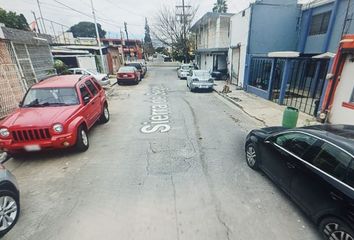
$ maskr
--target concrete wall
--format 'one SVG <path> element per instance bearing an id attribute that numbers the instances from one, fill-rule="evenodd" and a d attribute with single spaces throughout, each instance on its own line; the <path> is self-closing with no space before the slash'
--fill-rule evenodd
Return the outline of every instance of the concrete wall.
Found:
<path id="1" fill-rule="evenodd" d="M 300 11 L 300 7 L 296 3 L 275 5 L 257 4 L 253 5 L 252 21 L 251 22 L 250 44 L 249 53 L 252 54 L 261 54 L 276 51 L 292 51 L 296 50 L 298 34 L 297 24 Z"/>
<path id="2" fill-rule="evenodd" d="M 337 88 L 334 98 L 333 106 L 329 116 L 330 123 L 339 124 L 353 124 L 354 114 L 354 109 L 342 106 L 343 102 L 348 103 L 352 94 L 354 90 L 354 82 L 352 77 L 354 74 L 354 62 L 350 61 L 353 56 L 349 56 L 346 60 L 346 62 L 341 75 L 341 79 Z"/>
<path id="3" fill-rule="evenodd" d="M 230 45 L 231 47 L 229 51 L 229 57 L 230 67 L 239 63 L 233 61 L 232 49 L 238 47 L 240 50 L 240 67 L 238 72 L 239 82 L 243 83 L 245 72 L 246 58 L 248 43 L 249 29 L 251 12 L 251 8 L 248 8 L 238 13 L 231 17 L 230 27 L 231 31 L 230 36 Z M 231 72 L 231 69 L 228 70 Z"/>
<path id="4" fill-rule="evenodd" d="M 201 60 L 200 69 L 203 70 L 208 70 L 208 71 L 213 69 L 213 56 L 210 54 L 205 53 L 201 53 L 200 56 L 201 56 Z"/>

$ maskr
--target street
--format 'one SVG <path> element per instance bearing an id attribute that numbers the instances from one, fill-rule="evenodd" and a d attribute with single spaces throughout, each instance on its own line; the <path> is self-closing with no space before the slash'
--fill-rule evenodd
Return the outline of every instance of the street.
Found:
<path id="1" fill-rule="evenodd" d="M 176 69 L 171 67 L 150 67 L 147 76 L 138 85 L 124 86 L 115 85 L 110 98 L 109 107 L 111 115 L 110 122 L 104 125 L 98 125 L 89 132 L 90 148 L 86 153 L 76 153 L 72 151 L 59 151 L 28 155 L 24 158 L 14 159 L 7 163 L 9 169 L 17 178 L 21 192 L 21 213 L 18 224 L 3 238 L 7 240 L 106 239 L 178 239 L 201 239 L 255 239 L 296 239 L 307 240 L 320 239 L 315 226 L 293 202 L 262 173 L 251 170 L 245 162 L 244 140 L 250 129 L 262 127 L 260 123 L 249 117 L 236 107 L 214 92 L 191 93 L 186 86 L 186 81 L 177 79 Z"/>

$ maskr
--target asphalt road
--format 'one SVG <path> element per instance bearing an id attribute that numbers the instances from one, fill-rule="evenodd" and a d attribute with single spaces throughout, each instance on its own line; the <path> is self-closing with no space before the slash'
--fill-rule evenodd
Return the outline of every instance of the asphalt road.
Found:
<path id="1" fill-rule="evenodd" d="M 95 126 L 90 133 L 90 150 L 80 154 L 69 151 L 27 155 L 24 159 L 13 159 L 7 165 L 17 177 L 21 190 L 21 216 L 16 226 L 3 238 L 14 240 L 104 239 L 165 240 L 169 239 L 186 240 L 196 239 L 205 240 L 251 239 L 272 240 L 296 239 L 307 240 L 319 239 L 315 228 L 304 215 L 266 176 L 247 167 L 244 154 L 244 140 L 248 130 L 261 126 L 256 121 L 250 118 L 215 93 L 189 93 L 184 80 L 178 80 L 174 68 L 150 68 L 147 76 L 138 86 L 115 86 L 110 101 L 111 120 L 108 124 Z"/>

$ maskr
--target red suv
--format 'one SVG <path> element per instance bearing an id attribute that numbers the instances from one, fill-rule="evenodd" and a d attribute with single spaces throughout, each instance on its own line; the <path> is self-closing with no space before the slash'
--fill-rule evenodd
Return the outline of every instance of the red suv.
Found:
<path id="1" fill-rule="evenodd" d="M 0 122 L 0 149 L 10 153 L 15 153 L 25 151 L 38 151 L 48 149 L 56 149 L 73 147 L 82 152 L 87 150 L 89 146 L 88 131 L 97 121 L 104 123 L 108 122 L 110 117 L 105 92 L 97 81 L 92 76 L 70 75 L 60 76 L 51 77 L 31 87 L 26 94 L 18 109 L 6 118 Z"/>

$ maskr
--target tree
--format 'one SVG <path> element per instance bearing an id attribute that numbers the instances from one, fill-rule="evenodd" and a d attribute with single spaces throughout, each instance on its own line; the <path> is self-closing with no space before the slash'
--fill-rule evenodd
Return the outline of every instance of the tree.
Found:
<path id="1" fill-rule="evenodd" d="M 228 9 L 228 6 L 226 0 L 218 0 L 216 1 L 218 2 L 214 3 L 213 12 L 222 13 L 226 13 Z"/>
<path id="2" fill-rule="evenodd" d="M 156 23 L 153 29 L 153 33 L 156 38 L 163 44 L 172 48 L 173 56 L 181 56 L 187 62 L 191 60 L 190 52 L 193 40 L 191 36 L 192 34 L 190 30 L 191 26 L 190 24 L 194 19 L 197 8 L 193 7 L 186 8 L 185 14 L 184 16 L 174 7 L 163 6 L 161 10 L 157 14 L 156 19 Z M 178 19 L 177 16 L 181 16 Z"/>
<path id="3" fill-rule="evenodd" d="M 144 46 L 144 51 L 147 55 L 151 55 L 155 52 L 152 42 L 150 34 L 150 28 L 146 17 L 145 19 L 145 29 Z"/>
<path id="4" fill-rule="evenodd" d="M 76 37 L 87 37 L 96 38 L 96 35 L 95 24 L 91 22 L 80 22 L 77 24 L 72 26 L 68 31 L 73 33 L 73 36 Z M 104 38 L 107 32 L 102 29 L 100 24 L 97 24 L 100 38 Z"/>
<path id="5" fill-rule="evenodd" d="M 156 52 L 167 56 L 169 55 L 168 50 L 164 47 L 157 47 L 156 50 Z"/>
<path id="6" fill-rule="evenodd" d="M 15 12 L 10 11 L 8 12 L 5 10 L 1 8 L 0 9 L 0 23 L 4 23 L 6 27 L 12 28 L 29 31 L 29 27 L 26 19 L 23 14 L 16 15 L 18 14 Z"/>

